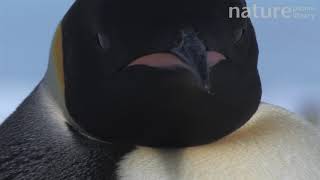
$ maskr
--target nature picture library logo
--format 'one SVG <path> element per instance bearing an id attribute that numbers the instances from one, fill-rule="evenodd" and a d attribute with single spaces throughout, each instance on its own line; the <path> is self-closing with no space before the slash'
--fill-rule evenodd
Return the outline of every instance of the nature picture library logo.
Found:
<path id="1" fill-rule="evenodd" d="M 249 18 L 264 19 L 309 19 L 313 20 L 317 18 L 317 10 L 315 7 L 309 6 L 273 6 L 269 7 L 259 6 L 257 4 L 253 4 L 253 5 L 245 7 L 229 7 L 229 18 L 246 18 L 251 17 Z"/>

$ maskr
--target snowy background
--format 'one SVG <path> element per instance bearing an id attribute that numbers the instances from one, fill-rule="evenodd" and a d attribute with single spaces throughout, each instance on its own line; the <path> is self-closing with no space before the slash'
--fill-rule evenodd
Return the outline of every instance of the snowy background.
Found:
<path id="1" fill-rule="evenodd" d="M 310 107 L 317 111 L 318 106 L 315 104 L 320 104 L 320 61 L 319 55 L 320 51 L 320 0 L 256 0 L 248 0 L 249 6 L 253 4 L 266 7 L 277 6 L 286 6 L 290 7 L 305 6 L 312 7 L 316 10 L 312 12 L 316 17 L 315 19 L 307 18 L 297 19 L 293 18 L 287 19 L 283 18 L 271 19 L 265 19 L 257 18 L 253 19 L 256 28 L 260 49 L 260 60 L 259 67 L 263 84 L 264 93 L 263 98 L 264 101 L 282 106 L 292 111 L 305 115 L 306 107 Z M 30 0 L 26 1 L 16 0 L 0 0 L 0 124 L 33 89 L 43 76 L 46 69 L 51 39 L 53 36 L 56 26 L 73 2 L 73 0 L 60 0 L 56 1 L 48 0 Z"/>

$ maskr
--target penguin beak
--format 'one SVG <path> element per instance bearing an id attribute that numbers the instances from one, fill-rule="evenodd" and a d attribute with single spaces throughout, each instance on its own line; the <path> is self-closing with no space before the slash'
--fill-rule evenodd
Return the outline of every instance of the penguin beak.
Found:
<path id="1" fill-rule="evenodd" d="M 178 67 L 186 69 L 194 74 L 202 84 L 202 85 L 205 89 L 209 91 L 210 87 L 210 80 L 209 76 L 210 68 L 214 66 L 220 62 L 227 59 L 226 58 L 223 54 L 222 54 L 216 51 L 210 51 L 206 53 L 206 64 L 204 67 L 200 66 L 198 70 L 196 66 L 190 66 L 190 64 L 185 63 L 185 61 L 173 54 L 165 53 L 157 53 L 141 57 L 137 59 L 128 65 L 128 67 L 136 65 L 143 65 L 151 67 L 169 69 L 173 68 Z M 205 71 L 209 71 L 206 74 Z M 195 61 L 191 61 L 189 62 L 193 62 Z M 201 67 L 204 69 L 200 69 Z"/>
<path id="2" fill-rule="evenodd" d="M 176 47 L 172 48 L 168 53 L 161 53 L 144 56 L 132 62 L 129 66 L 136 65 L 144 65 L 152 67 L 163 68 L 177 67 L 181 67 L 186 69 L 193 73 L 193 74 L 200 83 L 205 90 L 210 93 L 211 86 L 210 81 L 210 68 L 216 65 L 221 61 L 227 59 L 224 55 L 216 51 L 207 51 L 207 49 L 203 42 L 198 38 L 196 33 L 191 29 L 185 29 L 181 31 L 181 40 L 180 44 Z"/>

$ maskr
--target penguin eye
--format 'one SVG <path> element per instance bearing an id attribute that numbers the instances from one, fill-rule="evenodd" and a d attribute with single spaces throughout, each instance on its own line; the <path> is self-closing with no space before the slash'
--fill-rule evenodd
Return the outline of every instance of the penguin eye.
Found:
<path id="1" fill-rule="evenodd" d="M 97 40 L 98 44 L 102 49 L 106 51 L 107 50 L 111 47 L 110 39 L 104 34 L 100 33 L 98 33 L 97 36 Z"/>
<path id="2" fill-rule="evenodd" d="M 240 28 L 236 28 L 233 32 L 234 43 L 236 44 L 236 43 L 240 42 L 242 38 L 245 33 L 245 29 L 241 27 Z"/>

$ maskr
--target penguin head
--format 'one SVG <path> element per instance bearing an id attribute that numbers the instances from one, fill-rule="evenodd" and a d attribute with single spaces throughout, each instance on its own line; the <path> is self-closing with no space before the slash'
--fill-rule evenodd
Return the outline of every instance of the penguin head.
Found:
<path id="1" fill-rule="evenodd" d="M 197 145 L 208 143 L 218 139 L 234 131 L 243 125 L 256 111 L 260 102 L 261 94 L 261 85 L 257 68 L 258 54 L 258 48 L 253 27 L 249 18 L 229 18 L 229 7 L 242 7 L 246 4 L 241 0 L 189 2 L 179 0 L 173 1 L 133 1 L 93 0 L 89 1 L 77 0 L 63 19 L 57 31 L 53 45 L 49 70 L 55 77 L 65 110 L 73 123 L 88 135 L 103 141 L 162 147 L 181 147 Z"/>

